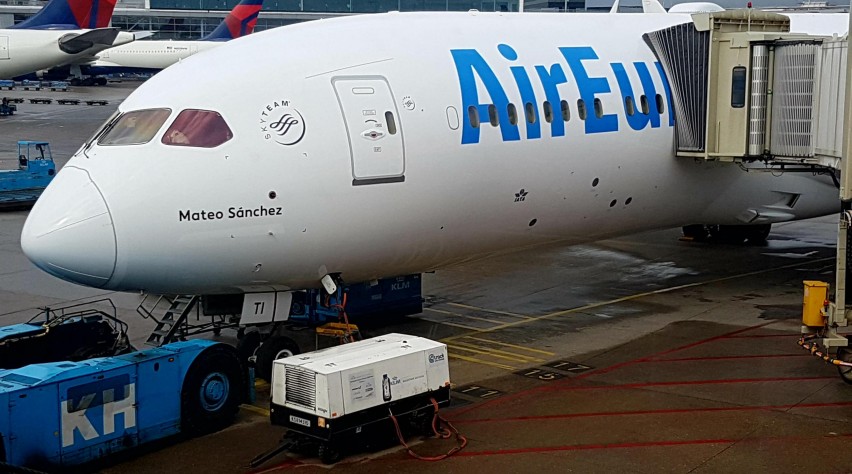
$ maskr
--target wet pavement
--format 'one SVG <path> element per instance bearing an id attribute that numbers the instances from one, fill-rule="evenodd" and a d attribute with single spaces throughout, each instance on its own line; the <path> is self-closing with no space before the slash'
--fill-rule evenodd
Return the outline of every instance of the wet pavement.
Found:
<path id="1" fill-rule="evenodd" d="M 465 450 L 442 462 L 415 461 L 396 445 L 375 453 L 353 453 L 333 468 L 350 472 L 401 470 L 405 472 L 502 472 L 561 471 L 692 472 L 791 471 L 852 472 L 852 386 L 844 384 L 835 371 L 796 346 L 802 300 L 802 279 L 833 281 L 836 218 L 827 218 L 775 225 L 766 246 L 711 245 L 679 241 L 679 229 L 665 230 L 567 248 L 554 247 L 497 256 L 424 275 L 424 312 L 381 327 L 364 327 L 368 336 L 394 331 L 410 333 L 446 342 L 450 350 L 454 405 L 442 413 L 470 440 Z M 247 473 L 249 459 L 276 444 L 284 430 L 268 425 L 268 386 L 260 382 L 258 402 L 242 409 L 237 423 L 221 432 L 195 439 L 172 439 L 106 462 L 96 470 L 113 473 L 174 472 Z M 133 342 L 140 346 L 154 325 L 135 313 L 141 295 L 98 291 L 60 281 L 34 268 L 20 251 L 19 236 L 27 211 L 0 213 L 0 325 L 28 320 L 40 307 L 111 298 L 120 317 L 129 323 Z M 132 87 L 126 83 L 98 88 L 77 88 L 67 93 L 38 92 L 31 95 L 107 97 L 110 106 L 23 106 L 13 120 L 0 119 L 0 150 L 5 151 L 22 138 L 50 140 L 60 166 L 107 117 Z M 312 456 L 280 455 L 254 472 L 317 471 L 328 469 Z M 433 456 L 450 449 L 456 440 L 412 439 L 413 450 Z M 225 332 L 221 338 L 233 341 L 233 333 Z"/>

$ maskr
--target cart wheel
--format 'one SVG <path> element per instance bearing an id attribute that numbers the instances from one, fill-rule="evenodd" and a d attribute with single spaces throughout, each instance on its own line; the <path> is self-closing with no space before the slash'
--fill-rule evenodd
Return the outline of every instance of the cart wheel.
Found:
<path id="1" fill-rule="evenodd" d="M 852 350 L 848 347 L 839 347 L 837 353 L 837 359 L 846 362 L 852 363 Z M 852 367 L 844 366 L 838 366 L 838 371 L 842 379 L 848 384 L 852 384 Z"/>
<path id="2" fill-rule="evenodd" d="M 339 461 L 342 457 L 341 453 L 336 447 L 329 443 L 322 443 L 319 447 L 318 455 L 321 461 L 325 464 L 333 464 Z"/>
<path id="3" fill-rule="evenodd" d="M 235 350 L 228 345 L 219 344 L 205 349 L 192 363 L 183 384 L 181 395 L 181 418 L 182 430 L 191 434 L 199 434 L 208 433 L 223 428 L 231 423 L 238 410 L 243 391 L 243 372 Z"/>
<path id="4" fill-rule="evenodd" d="M 285 336 L 276 336 L 268 339 L 257 349 L 256 368 L 256 372 L 257 376 L 271 382 L 273 361 L 277 359 L 296 355 L 300 353 L 299 347 L 295 341 Z"/>

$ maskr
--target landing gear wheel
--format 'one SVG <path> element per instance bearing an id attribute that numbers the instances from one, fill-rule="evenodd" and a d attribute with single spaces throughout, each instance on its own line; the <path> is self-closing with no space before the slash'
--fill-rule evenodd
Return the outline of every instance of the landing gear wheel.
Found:
<path id="1" fill-rule="evenodd" d="M 324 464 L 333 464 L 341 460 L 342 456 L 340 451 L 336 447 L 329 443 L 323 443 L 319 445 L 318 456 Z"/>
<path id="2" fill-rule="evenodd" d="M 763 225 L 757 225 L 747 226 L 745 233 L 748 244 L 753 245 L 761 245 L 765 244 L 770 233 L 771 229 L 771 224 L 765 224 Z"/>
<path id="3" fill-rule="evenodd" d="M 746 239 L 746 231 L 745 226 L 723 225 L 716 226 L 709 226 L 710 234 L 715 241 L 725 244 L 742 244 Z"/>
<path id="4" fill-rule="evenodd" d="M 845 362 L 852 363 L 852 348 L 848 347 L 839 347 L 837 353 L 837 359 Z M 838 371 L 842 379 L 848 384 L 852 384 L 852 367 L 844 366 L 838 366 Z"/>
<path id="5" fill-rule="evenodd" d="M 240 362 L 234 349 L 224 344 L 217 344 L 204 350 L 191 364 L 181 390 L 181 422 L 183 431 L 192 435 L 212 432 L 225 427 L 231 423 L 241 402 L 243 390 L 243 373 Z"/>
<path id="6" fill-rule="evenodd" d="M 277 359 L 296 355 L 300 353 L 299 347 L 296 342 L 289 338 L 284 336 L 273 336 L 264 342 L 257 351 L 256 364 L 256 372 L 257 376 L 271 382 L 273 361 Z"/>
<path id="7" fill-rule="evenodd" d="M 695 242 L 704 242 L 708 240 L 710 236 L 706 226 L 702 224 L 696 224 L 692 225 L 682 226 L 682 234 L 685 239 L 691 240 Z"/>
<path id="8" fill-rule="evenodd" d="M 245 329 L 242 335 L 239 339 L 236 345 L 236 349 L 241 362 L 245 364 L 247 363 L 251 357 L 256 355 L 258 349 L 261 344 L 261 335 L 258 329 L 253 327 Z M 239 331 L 243 331 L 242 327 Z"/>

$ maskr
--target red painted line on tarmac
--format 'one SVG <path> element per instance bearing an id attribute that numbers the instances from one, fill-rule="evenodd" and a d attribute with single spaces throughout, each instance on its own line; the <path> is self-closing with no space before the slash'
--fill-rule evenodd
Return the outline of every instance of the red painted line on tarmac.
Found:
<path id="1" fill-rule="evenodd" d="M 305 464 L 295 460 L 289 460 L 270 467 L 263 470 L 247 471 L 250 474 L 263 474 L 277 471 L 282 470 L 296 466 Z"/>
<path id="2" fill-rule="evenodd" d="M 813 376 L 809 377 L 783 377 L 761 378 L 731 379 L 700 380 L 692 381 L 645 382 L 613 385 L 587 386 L 568 386 L 542 387 L 543 391 L 595 390 L 628 389 L 661 386 L 705 385 L 726 384 L 753 383 L 776 382 L 803 381 L 809 381 L 831 379 L 836 379 L 836 376 Z"/>
<path id="3" fill-rule="evenodd" d="M 845 433 L 832 436 L 808 437 L 775 437 L 732 439 L 707 439 L 676 441 L 639 442 L 623 443 L 599 444 L 550 446 L 478 451 L 460 451 L 456 456 L 470 457 L 475 456 L 486 456 L 556 452 L 614 449 L 685 446 L 696 445 L 721 444 L 750 443 L 761 443 L 769 441 L 785 441 L 783 442 L 840 438 L 852 438 L 852 433 Z"/>
<path id="4" fill-rule="evenodd" d="M 647 356 L 629 361 L 624 362 L 605 368 L 594 371 L 587 372 L 573 379 L 573 380 L 586 378 L 592 375 L 597 375 L 607 373 L 620 368 L 657 359 L 665 355 L 681 351 L 719 340 L 731 337 L 741 333 L 767 326 L 776 322 L 775 320 L 757 325 L 744 328 L 720 335 L 698 341 L 674 348 L 663 351 Z"/>
<path id="5" fill-rule="evenodd" d="M 740 335 L 735 335 L 727 337 L 730 339 L 738 339 L 761 338 L 768 338 L 785 337 L 793 339 L 798 339 L 802 335 L 799 333 L 785 333 L 781 334 L 768 334 Z"/>
<path id="6" fill-rule="evenodd" d="M 463 451 L 456 454 L 458 456 L 468 457 L 471 456 L 486 456 L 554 452 L 611 449 L 658 447 L 715 444 L 733 444 L 739 440 L 733 439 L 708 439 L 706 440 L 670 441 L 640 442 L 601 444 L 571 445 L 561 446 L 550 446 L 494 450 L 476 451 Z"/>
<path id="7" fill-rule="evenodd" d="M 632 360 L 613 365 L 608 367 L 592 370 L 575 377 L 565 379 L 564 383 L 569 383 L 595 375 L 604 374 L 623 367 L 649 361 L 662 356 L 694 347 L 728 337 L 770 325 L 780 321 L 781 320 L 775 320 L 736 330 L 731 332 L 701 340 Z M 458 416 L 471 411 L 494 405 L 498 405 L 531 393 L 549 388 L 550 387 L 537 387 L 505 395 L 498 398 L 474 404 L 450 411 L 453 415 Z"/>
<path id="8" fill-rule="evenodd" d="M 703 361 L 726 360 L 751 359 L 774 358 L 801 357 L 814 357 L 809 353 L 797 353 L 795 354 L 781 354 L 759 355 L 744 355 L 722 356 L 692 357 L 664 359 L 652 359 L 645 361 L 649 363 L 666 362 L 680 362 Z"/>
<path id="9" fill-rule="evenodd" d="M 459 424 L 497 423 L 504 422 L 522 422 L 554 420 L 591 417 L 613 417 L 630 416 L 676 414 L 711 412 L 748 411 L 782 411 L 800 408 L 824 408 L 852 406 L 852 402 L 828 402 L 808 404 L 788 405 L 744 406 L 671 409 L 645 410 L 604 412 L 573 413 L 567 414 L 522 416 L 507 418 L 491 418 L 460 420 L 455 420 L 454 423 Z"/>

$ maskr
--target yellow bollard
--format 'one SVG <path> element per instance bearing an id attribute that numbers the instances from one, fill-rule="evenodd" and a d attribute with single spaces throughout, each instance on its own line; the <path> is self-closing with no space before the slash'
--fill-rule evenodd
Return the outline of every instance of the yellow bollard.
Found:
<path id="1" fill-rule="evenodd" d="M 803 312 L 802 321 L 805 326 L 814 327 L 821 327 L 825 325 L 823 310 L 828 297 L 828 293 L 829 283 L 818 281 L 804 281 L 804 289 Z"/>

